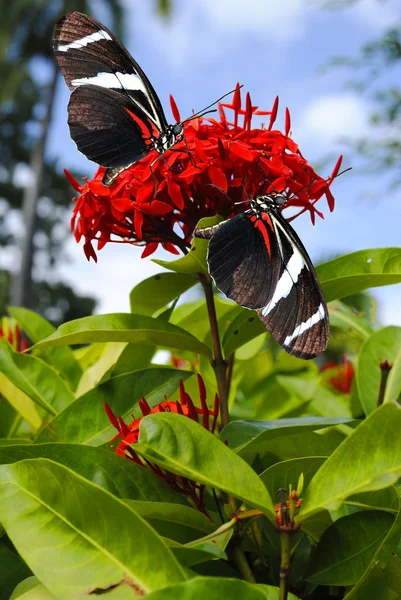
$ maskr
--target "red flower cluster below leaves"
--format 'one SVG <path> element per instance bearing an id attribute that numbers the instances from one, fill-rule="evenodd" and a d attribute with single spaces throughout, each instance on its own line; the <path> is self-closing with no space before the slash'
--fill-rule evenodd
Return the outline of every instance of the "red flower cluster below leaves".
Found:
<path id="1" fill-rule="evenodd" d="M 9 318 L 4 317 L 0 325 L 0 339 L 5 337 L 12 347 L 18 352 L 24 352 L 28 347 L 28 343 L 26 338 L 22 336 L 19 326 L 11 321 Z"/>
<path id="2" fill-rule="evenodd" d="M 290 114 L 286 108 L 285 133 L 273 128 L 277 116 L 278 102 L 277 97 L 271 111 L 259 111 L 257 106 L 253 106 L 248 92 L 243 108 L 240 89 L 238 84 L 231 104 L 218 104 L 219 120 L 212 118 L 197 118 L 184 123 L 185 140 L 178 143 L 151 167 L 158 155 L 155 150 L 121 174 L 109 188 L 101 184 L 105 169 L 100 166 L 94 179 L 81 185 L 66 171 L 66 176 L 80 195 L 76 201 L 71 224 L 77 241 L 85 237 L 84 250 L 87 258 L 97 260 L 94 241 L 98 251 L 109 241 L 146 245 L 142 257 L 152 254 L 160 244 L 174 255 L 189 248 L 193 231 L 200 218 L 218 214 L 226 218 L 244 209 L 233 204 L 259 194 L 285 190 L 290 195 L 286 206 L 300 207 L 299 214 L 308 211 L 314 224 L 315 213 L 324 218 L 314 205 L 325 194 L 331 212 L 334 207 L 334 199 L 329 188 L 340 168 L 341 156 L 329 179 L 325 182 L 309 165 L 290 135 Z M 268 125 L 258 128 L 250 128 L 254 115 L 269 115 Z M 171 96 L 172 113 L 177 121 L 181 120 L 174 100 Z M 226 109 L 232 111 L 231 121 L 226 114 Z"/>
<path id="3" fill-rule="evenodd" d="M 323 366 L 322 370 L 325 374 L 325 378 L 328 384 L 335 390 L 343 394 L 348 394 L 350 393 L 355 373 L 353 363 L 344 355 L 341 363 L 330 362 Z"/>
<path id="4" fill-rule="evenodd" d="M 136 418 L 128 426 L 121 417 L 116 417 L 108 404 L 105 402 L 105 409 L 112 425 L 119 431 L 112 441 L 119 439 L 118 446 L 114 452 L 129 459 L 141 466 L 146 466 L 163 479 L 174 489 L 180 493 L 192 499 L 198 509 L 207 514 L 203 502 L 204 486 L 193 481 L 170 472 L 155 465 L 139 456 L 132 447 L 138 440 L 140 423 L 143 417 Z M 201 408 L 195 406 L 191 398 L 185 390 L 182 380 L 180 383 L 180 403 L 166 400 L 151 409 L 144 397 L 138 402 L 143 416 L 159 412 L 171 412 L 183 415 L 199 423 L 199 416 L 202 416 L 202 426 L 213 433 L 215 429 L 217 420 L 219 403 L 217 393 L 215 398 L 213 411 L 209 409 L 206 402 L 206 390 L 202 377 L 198 374 L 198 385 Z"/>

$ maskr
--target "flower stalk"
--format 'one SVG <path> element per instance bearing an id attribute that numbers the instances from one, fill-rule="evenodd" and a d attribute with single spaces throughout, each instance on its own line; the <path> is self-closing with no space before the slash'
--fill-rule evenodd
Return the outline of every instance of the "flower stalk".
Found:
<path id="1" fill-rule="evenodd" d="M 216 313 L 212 284 L 210 280 L 206 275 L 199 273 L 199 279 L 204 290 L 212 339 L 213 351 L 213 357 L 212 366 L 215 373 L 219 398 L 221 426 L 223 428 L 229 423 L 228 398 L 228 391 L 229 387 L 227 377 L 227 364 L 223 357 L 221 346 Z"/>

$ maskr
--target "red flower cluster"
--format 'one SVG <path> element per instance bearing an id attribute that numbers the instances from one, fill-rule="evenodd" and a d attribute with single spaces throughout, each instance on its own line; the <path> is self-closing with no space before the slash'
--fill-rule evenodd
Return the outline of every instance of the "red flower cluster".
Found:
<path id="1" fill-rule="evenodd" d="M 350 393 L 355 373 L 355 370 L 352 362 L 344 355 L 341 363 L 330 362 L 323 366 L 322 370 L 325 374 L 325 380 L 333 389 L 343 394 L 348 394 Z"/>
<path id="2" fill-rule="evenodd" d="M 107 403 L 105 403 L 105 409 L 112 425 L 119 431 L 112 441 L 119 439 L 118 446 L 114 452 L 129 459 L 141 466 L 147 466 L 177 491 L 192 499 L 198 509 L 207 514 L 203 502 L 204 486 L 186 478 L 179 476 L 159 467 L 140 457 L 131 446 L 138 442 L 140 423 L 143 417 L 139 417 L 127 425 L 121 417 L 116 417 Z M 199 416 L 202 416 L 202 426 L 213 433 L 215 429 L 217 420 L 219 403 L 216 393 L 213 410 L 209 410 L 206 401 L 206 390 L 202 377 L 197 374 L 201 408 L 195 406 L 191 398 L 185 390 L 182 380 L 180 383 L 180 402 L 165 401 L 151 409 L 144 397 L 138 402 L 143 416 L 153 413 L 162 412 L 171 412 L 183 415 L 199 423 Z"/>
<path id="3" fill-rule="evenodd" d="M 11 320 L 5 317 L 0 324 L 0 339 L 5 337 L 12 347 L 18 352 L 24 352 L 28 347 L 28 343 L 26 338 L 22 336 L 19 326 Z"/>
<path id="4" fill-rule="evenodd" d="M 243 108 L 240 89 L 237 85 L 231 104 L 218 104 L 219 120 L 211 118 L 197 118 L 184 123 L 185 139 L 176 145 L 151 167 L 157 155 L 155 150 L 121 174 L 109 188 L 101 184 L 105 169 L 100 167 L 94 179 L 81 185 L 67 172 L 68 179 L 80 195 L 75 204 L 71 225 L 77 241 L 85 237 L 84 249 L 87 257 L 96 260 L 95 240 L 99 251 L 110 240 L 146 246 L 142 257 L 152 254 L 160 244 L 175 255 L 180 250 L 185 253 L 190 245 L 193 231 L 200 218 L 219 214 L 226 218 L 244 209 L 233 204 L 259 194 L 285 190 L 291 195 L 287 205 L 301 208 L 298 215 L 308 210 L 314 223 L 315 213 L 324 218 L 314 205 L 325 194 L 331 212 L 334 207 L 334 199 L 329 188 L 340 167 L 341 156 L 329 179 L 325 182 L 310 166 L 290 136 L 290 115 L 287 108 L 284 133 L 273 127 L 277 117 L 278 97 L 270 112 L 259 111 L 257 106 L 253 106 L 248 92 Z M 268 125 L 251 129 L 253 115 L 269 115 Z M 181 120 L 176 104 L 171 96 L 172 113 L 177 121 Z M 230 121 L 226 114 L 226 108 L 233 112 Z"/>

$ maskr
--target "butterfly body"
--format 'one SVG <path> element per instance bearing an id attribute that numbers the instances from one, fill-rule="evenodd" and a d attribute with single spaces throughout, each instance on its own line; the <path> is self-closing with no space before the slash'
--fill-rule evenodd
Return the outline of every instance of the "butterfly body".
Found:
<path id="1" fill-rule="evenodd" d="M 107 169 L 103 182 L 109 186 L 121 172 L 154 150 L 161 155 L 183 139 L 184 123 L 168 124 L 160 101 L 152 85 L 142 69 L 111 31 L 91 17 L 78 12 L 73 12 L 62 17 L 57 23 L 54 30 L 53 43 L 56 58 L 71 93 L 68 109 L 68 122 L 71 136 L 78 148 L 86 157 Z"/>
<path id="2" fill-rule="evenodd" d="M 287 200 L 286 195 L 278 194 L 262 195 L 250 200 L 250 208 L 242 213 L 211 227 L 195 230 L 195 236 L 210 240 L 207 258 L 209 270 L 217 288 L 240 305 L 257 311 L 259 317 L 266 327 L 287 352 L 301 358 L 310 359 L 324 351 L 327 345 L 329 329 L 327 307 L 311 261 L 301 241 L 293 229 L 280 213 Z"/>

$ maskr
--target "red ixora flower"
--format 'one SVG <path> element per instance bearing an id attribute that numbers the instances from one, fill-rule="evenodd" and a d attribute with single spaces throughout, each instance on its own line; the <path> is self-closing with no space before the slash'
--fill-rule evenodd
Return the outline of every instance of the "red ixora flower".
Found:
<path id="1" fill-rule="evenodd" d="M 314 205 L 322 196 L 326 196 L 330 211 L 334 210 L 334 199 L 329 188 L 341 165 L 341 156 L 327 182 L 318 175 L 303 156 L 290 134 L 291 123 L 288 108 L 286 112 L 284 132 L 273 128 L 279 110 L 277 97 L 270 112 L 260 111 L 253 105 L 248 92 L 243 106 L 240 88 L 238 84 L 231 104 L 218 104 L 219 121 L 213 118 L 196 118 L 184 124 L 185 139 L 177 144 L 150 168 L 158 154 L 154 151 L 122 173 L 110 187 L 103 186 L 101 182 L 105 169 L 100 166 L 94 179 L 81 185 L 66 171 L 66 176 L 80 196 L 76 200 L 71 225 L 77 241 L 84 237 L 84 250 L 87 258 L 97 260 L 94 241 L 99 251 L 108 241 L 125 242 L 145 247 L 142 257 L 151 255 L 160 245 L 174 254 L 187 251 L 190 246 L 193 231 L 200 218 L 218 214 L 226 218 L 244 209 L 234 204 L 259 194 L 286 190 L 290 198 L 286 206 L 298 207 L 300 212 L 291 218 L 308 211 L 314 224 L 316 214 L 324 218 Z M 267 115 L 269 119 L 267 124 L 259 128 L 251 128 L 254 115 Z M 177 121 L 181 120 L 175 101 L 170 96 L 173 115 Z M 230 120 L 225 113 L 230 110 Z"/>
<path id="2" fill-rule="evenodd" d="M 191 499 L 200 511 L 207 514 L 203 503 L 204 485 L 172 473 L 155 465 L 139 456 L 132 447 L 138 440 L 140 423 L 143 417 L 135 418 L 128 426 L 121 417 L 116 417 L 108 404 L 105 402 L 105 409 L 112 425 L 119 431 L 112 441 L 120 439 L 115 453 L 130 459 L 141 466 L 146 466 L 163 479 L 175 490 Z M 198 374 L 198 386 L 201 407 L 195 406 L 190 396 L 185 390 L 182 380 L 180 380 L 180 402 L 168 401 L 166 397 L 164 401 L 151 409 L 144 397 L 138 402 L 143 416 L 153 413 L 162 412 L 172 412 L 183 415 L 199 423 L 199 417 L 201 417 L 201 423 L 204 428 L 214 433 L 218 415 L 218 397 L 216 393 L 213 410 L 209 409 L 206 402 L 206 389 L 202 377 Z"/>
<path id="3" fill-rule="evenodd" d="M 344 355 L 341 363 L 329 362 L 322 367 L 322 372 L 324 372 L 326 382 L 335 390 L 343 394 L 348 394 L 350 393 L 355 373 L 355 370 L 352 362 Z"/>
<path id="4" fill-rule="evenodd" d="M 19 326 L 12 320 L 5 317 L 0 322 L 0 340 L 5 337 L 15 351 L 20 352 L 24 352 L 28 348 L 28 344 L 27 340 L 21 333 Z"/>

